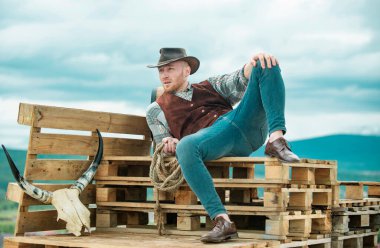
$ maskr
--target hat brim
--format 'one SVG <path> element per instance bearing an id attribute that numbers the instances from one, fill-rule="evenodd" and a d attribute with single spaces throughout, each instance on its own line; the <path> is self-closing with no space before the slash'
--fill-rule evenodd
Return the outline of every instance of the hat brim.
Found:
<path id="1" fill-rule="evenodd" d="M 190 75 L 195 73 L 198 69 L 200 65 L 200 61 L 195 57 L 191 56 L 187 56 L 185 57 L 177 58 L 173 59 L 158 63 L 157 65 L 147 65 L 148 68 L 157 68 L 168 64 L 177 61 L 186 61 L 189 65 L 191 69 Z"/>

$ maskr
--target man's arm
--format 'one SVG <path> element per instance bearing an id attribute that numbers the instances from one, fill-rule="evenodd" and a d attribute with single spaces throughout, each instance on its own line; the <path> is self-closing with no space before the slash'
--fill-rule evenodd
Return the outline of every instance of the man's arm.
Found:
<path id="1" fill-rule="evenodd" d="M 278 63 L 277 59 L 273 56 L 263 53 L 259 53 L 251 58 L 247 64 L 246 64 L 240 69 L 231 73 L 213 77 L 209 78 L 208 80 L 212 85 L 216 91 L 226 99 L 233 106 L 243 98 L 246 89 L 248 84 L 248 80 L 250 77 L 252 69 L 257 66 L 257 61 L 260 61 L 261 66 L 263 69 L 266 67 L 270 68 L 277 65 Z"/>
<path id="2" fill-rule="evenodd" d="M 154 141 L 158 144 L 165 142 L 164 150 L 165 155 L 175 155 L 175 144 L 178 143 L 178 139 L 172 137 L 166 119 L 162 110 L 159 105 L 155 102 L 151 103 L 146 110 L 146 117 L 147 123 L 149 127 L 152 132 Z"/>
<path id="3" fill-rule="evenodd" d="M 244 67 L 231 73 L 217 76 L 208 78 L 208 80 L 216 91 L 223 97 L 233 106 L 243 98 L 246 89 L 248 84 L 248 79 L 244 75 Z"/>

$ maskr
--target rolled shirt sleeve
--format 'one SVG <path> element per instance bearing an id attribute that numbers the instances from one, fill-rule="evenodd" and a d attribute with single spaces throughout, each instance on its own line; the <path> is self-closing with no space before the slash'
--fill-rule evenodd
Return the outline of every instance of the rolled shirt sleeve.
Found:
<path id="1" fill-rule="evenodd" d="M 248 79 L 244 75 L 244 67 L 231 73 L 210 77 L 208 80 L 216 91 L 229 102 L 232 106 L 239 102 L 243 97 L 245 92 L 248 85 Z"/>
<path id="2" fill-rule="evenodd" d="M 146 117 L 147 123 L 153 135 L 153 138 L 156 143 L 157 144 L 161 143 L 163 138 L 168 137 L 172 137 L 172 136 L 169 129 L 166 118 L 165 119 L 164 113 L 160 107 L 157 102 L 152 102 L 148 107 L 146 111 Z"/>

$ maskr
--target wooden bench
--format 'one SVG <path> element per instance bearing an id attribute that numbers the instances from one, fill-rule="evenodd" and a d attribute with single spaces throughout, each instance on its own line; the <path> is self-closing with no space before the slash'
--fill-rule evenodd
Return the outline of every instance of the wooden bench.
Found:
<path id="1" fill-rule="evenodd" d="M 150 223 L 148 214 L 154 211 L 154 199 L 148 199 L 148 191 L 153 188 L 148 176 L 152 149 L 152 137 L 144 116 L 111 113 L 20 103 L 18 123 L 30 126 L 30 135 L 24 174 L 25 179 L 36 184 L 41 188 L 53 191 L 57 189 L 67 187 L 85 171 L 96 152 L 97 140 L 95 129 L 99 129 L 104 138 L 104 153 L 103 160 L 93 183 L 88 186 L 81 196 L 81 201 L 91 209 L 91 226 L 100 231 L 121 231 L 113 229 L 121 225 L 127 226 L 126 230 L 142 233 L 155 233 Z M 307 237 L 314 231 L 328 233 L 331 229 L 329 214 L 313 208 L 331 209 L 337 199 L 334 196 L 333 187 L 336 183 L 336 161 L 304 159 L 299 163 L 293 164 L 282 163 L 274 158 L 234 157 L 226 157 L 206 163 L 218 192 L 228 211 L 236 216 L 236 221 L 241 228 L 252 228 L 252 218 L 258 218 L 261 232 L 239 232 L 244 239 L 273 239 L 288 241 L 292 237 Z M 192 191 L 184 184 L 174 195 L 160 191 L 160 198 L 167 226 L 174 224 L 175 229 L 167 229 L 169 233 L 180 235 L 199 235 L 210 228 L 212 224 L 209 218 L 202 222 L 200 217 L 207 214 Z M 42 231 L 65 230 L 65 222 L 56 222 L 57 210 L 38 207 L 41 203 L 28 196 L 14 183 L 10 183 L 7 192 L 8 199 L 19 203 L 15 234 L 19 236 Z M 260 179 L 256 170 L 259 166 L 263 166 L 264 175 Z M 61 159 L 52 158 L 51 155 L 68 155 L 73 157 Z M 258 195 L 259 190 L 263 190 L 263 198 Z M 14 238 L 7 241 L 17 243 Z M 315 245 L 319 242 L 311 240 Z M 158 95 L 163 92 L 158 89 Z M 154 198 L 158 196 L 155 191 Z"/>
<path id="2" fill-rule="evenodd" d="M 87 168 L 96 152 L 98 142 L 95 130 L 99 129 L 104 134 L 108 133 L 107 137 L 104 137 L 104 156 L 149 156 L 152 142 L 150 132 L 145 117 L 141 116 L 100 112 L 66 108 L 36 105 L 21 103 L 19 107 L 18 123 L 30 126 L 29 142 L 24 173 L 24 178 L 29 181 L 38 183 L 38 187 L 52 191 L 67 187 L 73 181 L 78 179 Z M 61 221 L 56 221 L 57 213 L 55 209 L 36 210 L 36 206 L 42 204 L 24 193 L 16 183 L 10 183 L 7 192 L 8 199 L 19 203 L 18 212 L 15 229 L 15 235 L 23 235 L 30 232 L 57 230 L 65 229 L 65 223 Z M 94 184 L 90 184 L 81 195 L 82 202 L 90 207 L 92 220 L 91 225 L 96 227 L 96 210 L 94 205 L 96 201 L 96 188 Z M 41 158 L 40 154 L 50 157 L 54 155 L 70 155 L 76 157 L 73 159 L 61 159 Z M 119 137 L 127 134 L 131 137 Z M 74 129 L 76 133 L 72 134 Z"/>

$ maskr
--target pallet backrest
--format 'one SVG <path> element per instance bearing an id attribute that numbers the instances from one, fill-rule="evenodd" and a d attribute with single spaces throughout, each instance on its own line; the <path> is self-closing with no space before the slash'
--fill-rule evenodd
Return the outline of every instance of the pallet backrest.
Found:
<path id="1" fill-rule="evenodd" d="M 81 176 L 88 167 L 97 150 L 98 142 L 95 130 L 99 129 L 103 136 L 104 144 L 104 156 L 144 156 L 149 155 L 152 142 L 149 128 L 144 116 L 109 113 L 67 108 L 37 105 L 21 103 L 19 107 L 18 123 L 31 126 L 24 176 L 27 181 L 44 183 L 37 186 L 51 191 L 67 187 Z M 56 221 L 57 213 L 55 209 L 30 211 L 36 205 L 44 205 L 24 193 L 14 182 L 8 185 L 7 198 L 18 202 L 19 206 L 15 230 L 15 235 L 22 235 L 26 232 L 30 232 L 65 229 L 65 223 L 61 221 Z M 88 186 L 81 195 L 81 199 L 84 204 L 95 204 L 96 200 L 95 184 Z M 75 159 L 50 159 L 50 155 L 74 155 Z M 91 226 L 95 226 L 95 218 L 91 219 Z M 91 208 L 93 218 L 95 209 Z M 73 134 L 75 130 L 78 134 Z"/>

